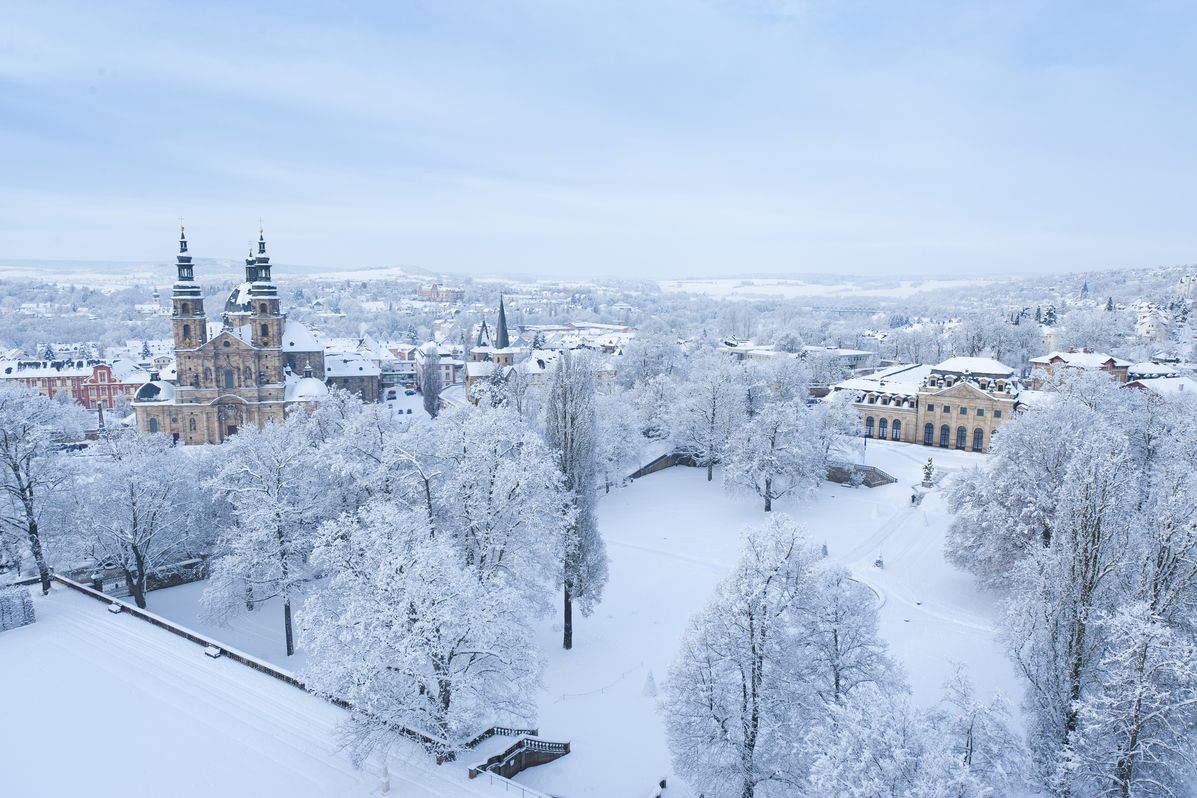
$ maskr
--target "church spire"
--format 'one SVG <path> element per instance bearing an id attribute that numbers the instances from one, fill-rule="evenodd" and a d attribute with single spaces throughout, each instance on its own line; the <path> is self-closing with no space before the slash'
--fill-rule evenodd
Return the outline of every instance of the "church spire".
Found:
<path id="1" fill-rule="evenodd" d="M 496 348 L 505 349 L 510 346 L 504 303 L 502 295 L 500 295 L 500 303 L 499 307 L 495 342 Z"/>
<path id="2" fill-rule="evenodd" d="M 179 248 L 176 265 L 178 282 L 190 282 L 194 280 L 192 258 L 188 251 L 188 243 L 185 234 L 185 229 L 180 219 L 180 229 Z"/>
<path id="3" fill-rule="evenodd" d="M 258 274 L 255 255 L 251 244 L 249 248 L 249 252 L 245 261 L 245 278 L 246 282 L 251 283 L 256 281 Z"/>
<path id="4" fill-rule="evenodd" d="M 261 219 L 259 219 L 259 235 L 257 253 L 255 257 L 256 271 L 256 281 L 268 283 L 272 281 L 270 259 L 266 251 L 266 244 Z"/>

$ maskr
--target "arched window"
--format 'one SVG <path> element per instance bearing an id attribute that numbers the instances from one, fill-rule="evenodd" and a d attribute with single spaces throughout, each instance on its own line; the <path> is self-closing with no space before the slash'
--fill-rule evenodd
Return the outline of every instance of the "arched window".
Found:
<path id="1" fill-rule="evenodd" d="M 158 419 L 151 417 L 148 421 L 148 431 L 151 433 L 157 433 L 159 430 Z"/>
<path id="2" fill-rule="evenodd" d="M 874 431 L 874 418 L 870 416 L 866 418 L 865 427 L 865 437 L 869 438 L 873 437 Z"/>
<path id="3" fill-rule="evenodd" d="M 973 435 L 973 444 L 972 446 L 973 450 L 978 452 L 983 451 L 984 434 L 982 428 L 975 428 Z"/>
<path id="4" fill-rule="evenodd" d="M 266 303 L 261 303 L 259 309 L 261 315 L 268 315 L 268 307 Z"/>
<path id="5" fill-rule="evenodd" d="M 190 304 L 185 302 L 180 305 L 180 316 L 190 316 Z"/>
<path id="6" fill-rule="evenodd" d="M 887 437 L 888 431 L 888 420 L 884 418 L 881 418 L 878 423 L 878 438 L 884 441 Z"/>
<path id="7" fill-rule="evenodd" d="M 263 340 L 268 339 L 269 335 L 269 325 L 263 322 L 260 326 L 260 334 Z"/>
<path id="8" fill-rule="evenodd" d="M 191 336 L 191 329 L 189 324 L 184 324 L 182 327 L 182 336 L 185 341 L 189 341 Z"/>
<path id="9" fill-rule="evenodd" d="M 941 448 L 949 448 L 950 442 L 950 428 L 947 424 L 941 426 L 940 431 L 940 439 L 939 444 Z"/>
<path id="10" fill-rule="evenodd" d="M 962 426 L 957 428 L 956 437 L 956 449 L 963 450 L 966 448 L 967 432 L 965 428 Z"/>
<path id="11" fill-rule="evenodd" d="M 193 433 L 197 431 L 197 425 L 196 421 L 194 417 L 189 419 L 189 431 Z"/>
<path id="12" fill-rule="evenodd" d="M 934 439 L 934 427 L 932 423 L 926 423 L 924 429 L 924 439 L 923 441 L 924 445 L 929 446 L 933 445 Z"/>
<path id="13" fill-rule="evenodd" d="M 892 440 L 897 441 L 901 440 L 901 421 L 895 418 L 892 423 L 891 434 Z"/>
<path id="14" fill-rule="evenodd" d="M 226 369 L 224 372 L 224 387 L 228 389 L 234 388 L 235 382 L 235 372 L 231 369 Z"/>

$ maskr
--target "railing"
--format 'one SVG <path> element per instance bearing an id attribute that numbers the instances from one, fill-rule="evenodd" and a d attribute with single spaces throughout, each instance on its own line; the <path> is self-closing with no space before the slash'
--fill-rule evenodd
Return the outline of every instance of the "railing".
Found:
<path id="1" fill-rule="evenodd" d="M 554 742 L 531 737 L 524 737 L 502 752 L 494 755 L 484 762 L 469 768 L 468 774 L 472 779 L 483 773 L 494 773 L 506 779 L 517 774 L 526 768 L 556 760 L 570 752 L 570 743 Z"/>
<path id="2" fill-rule="evenodd" d="M 548 794 L 520 784 L 497 774 L 489 772 L 485 772 L 478 775 L 486 778 L 488 784 L 501 786 L 503 793 L 522 798 L 554 798 Z"/>

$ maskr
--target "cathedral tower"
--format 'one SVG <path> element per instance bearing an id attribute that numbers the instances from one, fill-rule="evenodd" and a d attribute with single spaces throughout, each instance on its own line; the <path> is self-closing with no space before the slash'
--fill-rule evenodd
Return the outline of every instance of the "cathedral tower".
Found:
<path id="1" fill-rule="evenodd" d="M 277 287 L 272 281 L 270 260 L 267 252 L 263 231 L 260 227 L 255 262 L 255 279 L 249 286 L 249 299 L 251 306 L 252 339 L 255 346 L 268 351 L 263 358 L 260 379 L 263 383 L 281 383 L 284 378 L 283 371 L 282 340 L 285 319 L 281 311 Z"/>
<path id="2" fill-rule="evenodd" d="M 196 349 L 207 341 L 206 320 L 201 290 L 194 280 L 192 257 L 188 251 L 188 243 L 182 225 L 180 229 L 179 250 L 177 257 L 177 279 L 172 292 L 172 303 L 173 307 L 172 320 L 173 335 L 176 352 Z"/>

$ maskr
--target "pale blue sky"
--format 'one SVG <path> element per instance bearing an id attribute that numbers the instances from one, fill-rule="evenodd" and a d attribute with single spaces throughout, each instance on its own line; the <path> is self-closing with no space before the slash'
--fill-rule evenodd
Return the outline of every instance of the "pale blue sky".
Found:
<path id="1" fill-rule="evenodd" d="M 407 264 L 438 271 L 651 277 L 747 273 L 970 274 L 1186 263 L 1197 249 L 1197 7 L 1190 3 L 978 3 L 593 0 L 572 2 L 429 0 L 368 4 L 280 3 L 251 10 L 225 3 L 13 3 L 0 12 L 0 258 L 170 259 L 176 217 L 185 216 L 197 256 L 239 258 L 262 215 L 276 261 L 342 267 Z"/>

